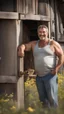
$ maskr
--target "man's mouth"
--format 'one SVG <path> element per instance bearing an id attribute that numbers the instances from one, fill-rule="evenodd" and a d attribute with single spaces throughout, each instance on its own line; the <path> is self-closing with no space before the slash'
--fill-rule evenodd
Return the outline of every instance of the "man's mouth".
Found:
<path id="1" fill-rule="evenodd" d="M 39 36 L 40 39 L 43 40 L 47 37 L 44 36 Z"/>

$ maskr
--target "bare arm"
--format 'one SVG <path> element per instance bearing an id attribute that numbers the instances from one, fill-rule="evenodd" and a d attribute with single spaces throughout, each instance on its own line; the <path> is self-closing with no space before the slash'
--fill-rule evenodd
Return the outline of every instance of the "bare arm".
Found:
<path id="1" fill-rule="evenodd" d="M 22 45 L 18 47 L 18 56 L 23 57 L 24 57 L 24 52 L 26 51 L 30 51 L 31 50 L 34 43 L 34 41 L 33 41 L 31 42 L 30 42 L 26 44 L 22 44 Z"/>
<path id="2" fill-rule="evenodd" d="M 53 41 L 53 44 L 56 56 L 58 57 L 58 63 L 55 68 L 52 72 L 54 74 L 58 72 L 60 67 L 62 66 L 63 62 L 63 51 L 60 45 L 60 44 L 55 41 Z"/>

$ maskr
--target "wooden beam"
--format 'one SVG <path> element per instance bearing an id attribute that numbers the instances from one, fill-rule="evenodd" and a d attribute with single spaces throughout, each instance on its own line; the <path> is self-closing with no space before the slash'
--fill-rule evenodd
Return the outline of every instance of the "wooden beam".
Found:
<path id="1" fill-rule="evenodd" d="M 1 76 L 0 77 L 0 83 L 16 83 L 17 81 L 17 80 L 16 76 L 8 76 L 4 75 L 6 76 L 3 75 Z"/>
<path id="2" fill-rule="evenodd" d="M 36 15 L 30 14 L 24 15 L 20 14 L 20 19 L 23 20 L 35 20 L 39 21 L 37 20 L 46 21 L 50 21 L 50 18 L 48 16 Z"/>
<path id="3" fill-rule="evenodd" d="M 18 77 L 17 84 L 17 96 L 18 108 L 24 108 L 24 76 L 23 76 L 19 78 Z M 16 30 L 17 36 L 17 47 L 22 43 L 23 37 L 23 22 L 21 20 L 17 20 L 19 21 L 16 21 L 16 28 L 17 32 Z M 19 72 L 24 70 L 23 69 L 24 65 L 23 67 L 24 63 L 22 62 L 24 62 L 23 58 L 18 58 L 18 70 Z"/>
<path id="4" fill-rule="evenodd" d="M 18 19 L 19 18 L 18 13 L 12 12 L 0 12 L 0 19 Z"/>

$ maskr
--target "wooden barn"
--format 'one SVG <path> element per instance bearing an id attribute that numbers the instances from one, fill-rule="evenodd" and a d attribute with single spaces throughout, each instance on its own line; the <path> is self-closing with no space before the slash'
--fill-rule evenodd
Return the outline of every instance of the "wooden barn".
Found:
<path id="1" fill-rule="evenodd" d="M 19 72 L 22 71 L 26 70 L 30 68 L 34 68 L 32 52 L 26 52 L 24 60 L 23 58 L 18 58 L 17 53 L 17 48 L 20 44 L 29 42 L 30 41 L 34 40 L 38 40 L 37 31 L 37 29 L 38 25 L 43 24 L 47 25 L 49 29 L 49 38 L 53 39 L 52 38 L 61 44 L 62 48 L 64 48 L 64 0 L 0 0 L 0 94 L 5 93 L 9 93 L 7 94 L 14 93 L 14 100 L 15 98 L 18 102 L 18 107 L 24 107 L 24 77 L 19 77 Z"/>

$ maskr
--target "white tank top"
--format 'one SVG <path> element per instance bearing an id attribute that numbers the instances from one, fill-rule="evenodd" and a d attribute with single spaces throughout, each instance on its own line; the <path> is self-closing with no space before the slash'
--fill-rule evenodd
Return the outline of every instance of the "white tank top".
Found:
<path id="1" fill-rule="evenodd" d="M 56 65 L 56 56 L 52 50 L 50 48 L 50 43 L 44 47 L 40 48 L 38 45 L 38 42 L 40 41 L 38 41 L 34 48 L 33 52 L 34 60 L 35 70 L 38 76 L 44 76 L 48 73 L 52 71 L 50 70 L 53 70 Z"/>

